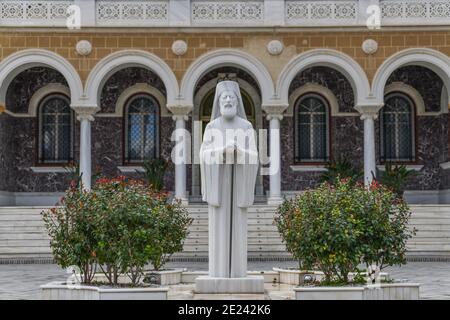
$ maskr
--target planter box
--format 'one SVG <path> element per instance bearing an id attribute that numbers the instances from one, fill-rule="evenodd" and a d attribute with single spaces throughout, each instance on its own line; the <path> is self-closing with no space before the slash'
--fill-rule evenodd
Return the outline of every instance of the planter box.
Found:
<path id="1" fill-rule="evenodd" d="M 389 284 L 370 285 L 366 286 L 365 295 L 365 300 L 419 300 L 420 296 L 420 284 L 416 283 L 387 283 Z"/>
<path id="2" fill-rule="evenodd" d="M 65 283 L 57 282 L 54 282 L 41 286 L 41 297 L 45 300 L 167 300 L 168 287 L 154 288 L 112 288 L 81 285 L 66 285 Z"/>
<path id="3" fill-rule="evenodd" d="M 285 284 L 296 285 L 304 285 L 304 276 L 308 274 L 313 276 L 317 281 L 321 281 L 324 277 L 323 272 L 319 271 L 313 271 L 293 269 L 273 268 L 273 272 L 274 271 L 279 273 L 279 283 Z M 388 274 L 382 271 L 379 276 L 381 280 L 385 280 L 389 278 Z M 352 279 L 355 275 L 354 273 L 350 273 L 348 278 Z"/>
<path id="4" fill-rule="evenodd" d="M 294 288 L 296 300 L 364 300 L 364 296 L 365 286 L 359 287 L 300 287 Z"/>
<path id="5" fill-rule="evenodd" d="M 150 280 L 150 282 L 149 283 L 161 285 L 172 285 L 181 283 L 183 272 L 187 269 L 183 269 L 179 268 L 181 269 L 176 269 L 157 271 L 152 270 L 150 271 L 146 271 L 144 277 Z"/>
<path id="6" fill-rule="evenodd" d="M 420 284 L 414 283 L 394 283 L 390 284 L 382 284 L 368 285 L 357 287 L 298 287 L 294 288 L 296 300 L 418 300 L 420 296 L 419 293 Z"/>
<path id="7" fill-rule="evenodd" d="M 274 271 L 279 273 L 279 283 L 285 284 L 296 285 L 303 285 L 304 283 L 304 276 L 308 274 L 315 275 L 316 277 L 316 272 L 312 271 L 301 270 L 295 269 L 291 269 L 273 268 L 273 272 Z"/>

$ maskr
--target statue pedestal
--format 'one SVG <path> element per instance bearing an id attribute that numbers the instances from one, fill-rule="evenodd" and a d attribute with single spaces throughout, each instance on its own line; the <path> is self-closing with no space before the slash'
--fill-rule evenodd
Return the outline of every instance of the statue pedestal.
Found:
<path id="1" fill-rule="evenodd" d="M 207 276 L 201 276 L 196 279 L 195 286 L 195 292 L 201 294 L 241 294 L 260 293 L 264 293 L 264 276 L 248 276 L 244 278 L 215 278 Z"/>

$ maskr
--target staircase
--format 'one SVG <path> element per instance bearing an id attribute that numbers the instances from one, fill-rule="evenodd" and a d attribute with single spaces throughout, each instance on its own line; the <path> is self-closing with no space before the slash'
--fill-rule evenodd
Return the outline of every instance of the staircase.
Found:
<path id="1" fill-rule="evenodd" d="M 17 262 L 34 262 L 42 260 L 48 261 L 52 257 L 47 234 L 40 213 L 45 208 L 37 207 L 0 207 L 0 263 Z M 411 205 L 413 214 L 409 224 L 418 230 L 416 236 L 408 242 L 408 256 L 413 259 L 438 259 L 450 257 L 450 205 Z M 265 205 L 253 205 L 248 212 L 248 253 L 249 259 L 269 260 L 274 259 L 289 259 L 290 255 L 286 252 L 276 227 L 273 223 L 274 214 L 276 207 Z M 190 233 L 185 243 L 183 252 L 173 255 L 173 260 L 206 260 L 208 255 L 208 215 L 206 205 L 189 205 L 189 213 L 194 220 L 189 229 Z"/>
<path id="2" fill-rule="evenodd" d="M 0 264 L 3 260 L 7 261 L 12 259 L 24 262 L 31 260 L 37 261 L 41 259 L 48 260 L 52 258 L 51 250 L 49 246 L 49 242 L 44 223 L 40 214 L 45 208 L 29 207 L 0 207 Z"/>
<path id="3" fill-rule="evenodd" d="M 408 256 L 411 258 L 418 259 L 425 258 L 423 259 L 450 257 L 450 205 L 411 205 L 410 207 L 413 213 L 410 220 L 410 226 L 415 228 L 417 230 L 416 234 L 408 243 L 407 247 L 408 251 Z"/>

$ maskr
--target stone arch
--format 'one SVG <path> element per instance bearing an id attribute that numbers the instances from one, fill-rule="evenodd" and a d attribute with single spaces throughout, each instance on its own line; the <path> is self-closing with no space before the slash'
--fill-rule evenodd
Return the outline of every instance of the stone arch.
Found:
<path id="1" fill-rule="evenodd" d="M 164 84 L 167 94 L 167 105 L 176 105 L 178 96 L 179 89 L 178 82 L 171 68 L 160 58 L 153 54 L 139 50 L 124 50 L 111 54 L 99 61 L 89 75 L 85 87 L 85 93 L 90 105 L 99 105 L 100 93 L 104 85 L 111 75 L 120 70 L 130 67 L 141 67 L 150 70 L 160 77 Z"/>
<path id="2" fill-rule="evenodd" d="M 241 89 L 251 98 L 253 105 L 255 114 L 255 129 L 258 130 L 263 128 L 262 108 L 261 107 L 262 101 L 259 93 L 253 85 L 240 78 L 238 79 Z M 194 99 L 194 108 L 192 112 L 192 128 L 194 128 L 195 121 L 199 121 L 201 116 L 200 113 L 201 112 L 200 107 L 203 99 L 210 91 L 214 89 L 217 83 L 217 79 L 214 78 L 203 84 L 195 94 Z M 196 196 L 200 196 L 200 171 L 199 166 L 193 165 L 191 168 L 192 179 L 191 180 L 191 187 L 192 195 Z M 193 132 L 192 137 L 193 154 L 199 154 L 200 140 L 202 139 Z M 262 177 L 258 176 L 256 191 L 257 194 L 262 194 Z"/>
<path id="3" fill-rule="evenodd" d="M 315 49 L 300 54 L 293 58 L 283 69 L 278 78 L 276 88 L 276 96 L 282 104 L 289 104 L 289 88 L 291 83 L 297 74 L 308 68 L 316 66 L 325 66 L 337 70 L 345 76 L 351 84 L 354 92 L 356 105 L 363 105 L 369 103 L 370 99 L 370 84 L 364 71 L 360 65 L 352 58 L 346 54 L 332 49 Z"/>
<path id="4" fill-rule="evenodd" d="M 437 113 L 431 113 L 433 112 L 426 113 L 425 108 L 425 103 L 423 98 L 419 92 L 416 89 L 409 85 L 401 82 L 393 82 L 385 87 L 384 96 L 386 96 L 391 93 L 397 92 L 402 93 L 409 97 L 412 101 L 415 107 L 415 112 L 417 116 L 435 115 Z"/>
<path id="5" fill-rule="evenodd" d="M 160 91 L 153 87 L 145 83 L 138 83 L 130 87 L 129 87 L 122 92 L 117 100 L 115 107 L 115 111 L 114 116 L 121 117 L 123 116 L 124 109 L 127 101 L 133 96 L 137 94 L 146 94 L 150 95 L 156 99 L 161 108 L 160 113 L 161 111 L 161 115 L 166 117 L 171 115 L 170 114 L 166 106 L 166 99 L 164 95 Z"/>
<path id="6" fill-rule="evenodd" d="M 75 68 L 63 57 L 51 51 L 39 49 L 27 49 L 15 53 L 9 56 L 0 63 L 0 104 L 5 104 L 7 90 L 12 80 L 19 74 L 24 71 L 33 67 L 49 67 L 61 73 L 66 80 L 70 90 L 71 104 L 74 105 L 80 105 L 83 98 L 83 86 L 80 78 Z"/>
<path id="7" fill-rule="evenodd" d="M 294 112 L 294 108 L 295 104 L 300 97 L 308 93 L 314 93 L 322 95 L 327 101 L 330 107 L 330 116 L 350 116 L 357 115 L 357 113 L 339 112 L 339 105 L 338 101 L 336 97 L 332 91 L 326 87 L 319 84 L 313 83 L 308 83 L 296 89 L 290 94 L 289 99 L 289 106 L 285 112 L 285 116 L 293 116 Z"/>
<path id="8" fill-rule="evenodd" d="M 270 101 L 272 101 L 274 96 L 274 88 L 272 78 L 266 67 L 257 59 L 251 55 L 242 51 L 234 49 L 219 49 L 204 54 L 191 64 L 184 75 L 181 84 L 180 97 L 186 105 L 193 106 L 194 104 L 194 93 L 196 84 L 208 71 L 225 66 L 232 66 L 243 69 L 255 78 L 260 88 L 261 94 L 262 105 L 270 105 Z"/>
<path id="9" fill-rule="evenodd" d="M 51 83 L 37 90 L 32 96 L 29 104 L 28 111 L 28 115 L 32 117 L 36 117 L 37 115 L 38 108 L 42 100 L 47 96 L 51 94 L 61 94 L 70 97 L 70 89 L 64 85 L 55 83 Z"/>
<path id="10" fill-rule="evenodd" d="M 440 52 L 432 49 L 424 48 L 415 48 L 411 49 L 407 49 L 399 52 L 386 59 L 378 69 L 372 81 L 372 94 L 378 103 L 382 106 L 384 99 L 384 93 L 386 84 L 390 75 L 396 70 L 402 67 L 412 65 L 421 66 L 429 69 L 436 73 L 442 80 L 447 91 L 448 98 L 450 95 L 450 60 L 447 56 Z"/>

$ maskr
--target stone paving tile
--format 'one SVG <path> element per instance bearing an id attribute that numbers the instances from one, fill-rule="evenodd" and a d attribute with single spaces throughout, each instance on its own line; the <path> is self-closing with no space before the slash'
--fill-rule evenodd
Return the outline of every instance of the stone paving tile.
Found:
<path id="1" fill-rule="evenodd" d="M 47 264 L 29 264 L 25 265 L 0 265 L 0 300 L 40 299 L 40 291 L 39 286 L 52 281 L 62 281 L 66 279 L 68 275 L 65 271 L 55 265 Z M 401 267 L 391 267 L 385 270 L 396 280 L 407 279 L 411 282 L 418 282 L 422 284 L 420 293 L 422 299 L 450 299 L 450 263 L 440 262 L 411 262 L 406 265 Z M 293 299 L 293 294 L 286 286 L 278 285 L 266 284 L 267 298 L 274 299 Z M 248 267 L 249 270 L 272 270 L 273 267 L 296 267 L 296 262 L 249 262 Z M 178 286 L 172 290 L 169 296 L 170 299 L 191 299 L 195 298 L 192 292 L 193 286 L 189 284 Z M 186 268 L 190 271 L 197 270 L 207 270 L 208 266 L 207 263 L 177 262 L 169 263 L 167 267 L 182 267 Z"/>

